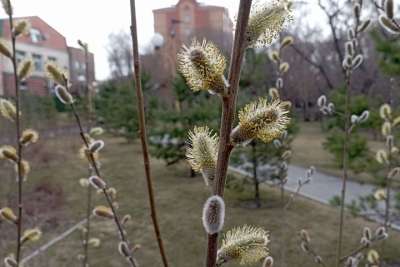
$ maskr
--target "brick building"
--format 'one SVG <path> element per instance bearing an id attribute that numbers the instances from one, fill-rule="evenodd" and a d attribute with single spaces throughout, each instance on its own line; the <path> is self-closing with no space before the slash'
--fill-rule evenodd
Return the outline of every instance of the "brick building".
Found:
<path id="1" fill-rule="evenodd" d="M 155 51 L 154 55 L 144 56 L 144 62 L 145 68 L 150 72 L 154 80 L 158 82 L 162 94 L 170 99 L 171 93 L 170 85 L 172 78 L 176 72 L 176 55 L 183 44 L 189 44 L 192 39 L 196 38 L 200 40 L 204 38 L 213 42 L 220 47 L 223 52 L 228 55 L 232 46 L 233 36 L 233 24 L 229 16 L 227 8 L 213 5 L 205 5 L 194 0 L 179 0 L 177 4 L 170 7 L 153 10 L 154 20 L 154 31 L 163 36 L 164 44 L 160 48 Z"/>
<path id="2" fill-rule="evenodd" d="M 80 93 L 79 88 L 85 77 L 81 74 L 84 69 L 84 54 L 82 50 L 76 48 L 68 47 L 65 37 L 40 18 L 36 16 L 29 17 L 17 18 L 14 20 L 23 19 L 28 20 L 31 25 L 30 34 L 25 36 L 18 37 L 16 47 L 17 61 L 20 62 L 23 58 L 30 57 L 33 59 L 35 68 L 33 74 L 25 81 L 21 83 L 20 90 L 28 90 L 37 95 L 44 96 L 51 93 L 54 86 L 46 77 L 44 67 L 46 62 L 51 61 L 55 62 L 68 73 L 71 78 L 71 82 L 75 84 L 73 93 Z M 13 72 L 12 65 L 9 59 L 1 55 L 0 58 L 0 95 L 13 95 L 15 91 L 15 86 L 13 80 Z M 0 38 L 11 47 L 11 36 L 9 28 L 9 23 L 7 19 L 2 19 L 0 22 Z M 91 53 L 89 63 L 90 82 L 95 81 L 94 68 L 94 57 Z"/>

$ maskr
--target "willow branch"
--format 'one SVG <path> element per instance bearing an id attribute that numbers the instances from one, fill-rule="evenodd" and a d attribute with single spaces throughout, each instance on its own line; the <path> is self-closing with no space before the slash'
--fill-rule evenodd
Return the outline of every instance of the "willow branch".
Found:
<path id="1" fill-rule="evenodd" d="M 134 70 L 134 74 L 137 99 L 137 105 L 139 117 L 139 130 L 142 147 L 142 152 L 143 158 L 148 192 L 151 214 L 154 230 L 156 236 L 159 249 L 164 267 L 168 267 L 168 263 L 165 251 L 158 221 L 157 216 L 155 199 L 154 194 L 153 184 L 150 166 L 150 160 L 148 148 L 148 143 L 146 129 L 146 125 L 144 105 L 144 100 L 142 87 L 141 80 L 141 70 L 139 54 L 138 43 L 138 38 L 136 14 L 135 0 L 130 0 L 131 18 L 131 33 L 133 50 Z"/>
<path id="2" fill-rule="evenodd" d="M 128 243 L 128 240 L 116 210 L 113 204 L 107 188 L 102 190 L 102 191 L 106 199 L 107 203 L 111 210 L 113 214 L 113 218 L 118 230 L 120 237 L 121 241 Z M 89 143 L 85 135 L 81 121 L 74 104 L 70 104 L 71 109 L 74 116 L 80 132 L 80 136 L 86 148 L 89 149 Z M 93 153 L 89 153 L 89 163 L 94 172 L 97 176 L 101 178 L 101 174 L 96 161 L 93 155 Z M 131 266 L 134 267 L 138 267 L 138 264 L 132 255 L 128 259 Z"/>
<path id="3" fill-rule="evenodd" d="M 222 109 L 222 113 L 220 129 L 220 138 L 216 171 L 216 176 L 213 191 L 213 193 L 222 197 L 223 197 L 226 177 L 229 161 L 230 154 L 233 148 L 233 146 L 230 141 L 230 136 L 236 110 L 236 101 L 241 69 L 246 43 L 246 32 L 251 6 L 251 0 L 241 0 L 239 6 L 238 17 L 236 27 L 234 43 L 231 54 L 231 59 L 228 80 L 230 85 L 228 94 L 222 98 L 223 102 Z M 206 263 L 206 267 L 215 267 L 217 250 L 218 233 L 208 236 L 207 254 Z"/>
<path id="4" fill-rule="evenodd" d="M 18 207 L 17 230 L 17 238 L 16 257 L 16 261 L 18 265 L 21 257 L 21 250 L 22 246 L 21 239 L 22 233 L 23 205 L 22 200 L 23 202 L 23 177 L 21 176 L 22 168 L 21 164 L 22 160 L 22 151 L 23 147 L 20 141 L 21 131 L 21 123 L 20 116 L 21 112 L 20 101 L 20 94 L 18 73 L 18 69 L 16 55 L 16 37 L 14 33 L 14 29 L 13 16 L 11 11 L 8 18 L 11 37 L 12 49 L 12 56 L 11 58 L 13 70 L 13 74 L 15 90 L 16 116 L 15 122 L 16 132 L 17 154 L 18 156 L 16 164 L 17 164 L 18 193 Z"/>

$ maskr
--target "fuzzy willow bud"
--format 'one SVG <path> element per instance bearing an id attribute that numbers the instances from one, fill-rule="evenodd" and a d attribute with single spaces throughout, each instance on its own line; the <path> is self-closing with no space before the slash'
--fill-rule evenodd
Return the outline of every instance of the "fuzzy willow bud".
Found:
<path id="1" fill-rule="evenodd" d="M 272 267 L 274 262 L 273 258 L 270 256 L 269 256 L 265 258 L 262 266 L 265 267 Z"/>
<path id="2" fill-rule="evenodd" d="M 352 62 L 351 66 L 353 70 L 357 69 L 363 62 L 363 55 L 359 54 L 361 55 L 357 55 L 352 61 Z"/>
<path id="3" fill-rule="evenodd" d="M 15 105 L 10 101 L 5 99 L 0 99 L 0 112 L 3 117 L 11 121 L 15 121 L 17 113 Z"/>
<path id="4" fill-rule="evenodd" d="M 327 99 L 325 95 L 321 95 L 318 99 L 317 101 L 317 105 L 320 107 L 322 107 L 326 105 L 327 101 Z"/>
<path id="5" fill-rule="evenodd" d="M 74 103 L 74 99 L 72 96 L 64 86 L 58 85 L 57 85 L 55 89 L 55 93 L 57 97 L 60 101 L 61 103 L 66 104 L 72 104 Z"/>
<path id="6" fill-rule="evenodd" d="M 269 236 L 268 232 L 261 228 L 249 226 L 246 225 L 241 227 L 235 228 L 229 231 L 225 234 L 220 248 L 217 253 L 217 264 L 221 264 L 233 260 L 237 260 L 242 265 L 250 265 L 258 262 L 264 259 L 269 256 L 269 250 L 267 245 L 269 244 Z"/>
<path id="7" fill-rule="evenodd" d="M 22 160 L 20 164 L 20 168 L 18 168 L 18 164 L 15 164 L 14 167 L 16 173 L 18 173 L 19 172 L 19 177 L 21 177 L 25 182 L 27 179 L 27 177 L 30 172 L 31 168 L 29 162 L 25 160 Z M 20 172 L 18 171 L 20 170 Z"/>
<path id="8" fill-rule="evenodd" d="M 395 167 L 397 168 L 393 168 L 388 174 L 388 178 L 391 179 L 392 179 L 399 175 L 400 171 L 400 167 Z"/>
<path id="9" fill-rule="evenodd" d="M 359 122 L 362 123 L 366 122 L 368 119 L 370 114 L 368 110 L 364 110 L 366 111 L 363 111 L 361 115 L 359 117 Z"/>
<path id="10" fill-rule="evenodd" d="M 126 225 L 132 218 L 130 214 L 126 214 L 126 216 L 125 214 L 121 220 L 121 224 L 123 225 Z"/>
<path id="11" fill-rule="evenodd" d="M 6 57 L 8 58 L 12 58 L 12 55 L 9 48 L 6 44 L 1 41 L 0 42 L 0 53 Z"/>
<path id="12" fill-rule="evenodd" d="M 99 189 L 104 190 L 106 187 L 107 186 L 104 180 L 97 176 L 92 176 L 89 178 L 89 182 L 95 189 Z"/>
<path id="13" fill-rule="evenodd" d="M 379 255 L 377 251 L 372 249 L 370 250 L 369 250 L 367 255 L 367 259 L 370 264 L 375 264 L 379 263 Z"/>
<path id="14" fill-rule="evenodd" d="M 3 8 L 6 14 L 10 16 L 13 14 L 13 8 L 10 0 L 1 0 L 2 2 Z"/>
<path id="15" fill-rule="evenodd" d="M 89 151 L 92 153 L 98 153 L 104 146 L 104 141 L 100 140 L 97 140 L 93 142 L 89 145 Z"/>
<path id="16" fill-rule="evenodd" d="M 7 145 L 6 146 L 0 147 L 0 159 L 6 159 L 16 163 L 18 161 L 18 157 L 16 149 L 14 147 Z"/>
<path id="17" fill-rule="evenodd" d="M 384 28 L 391 33 L 396 34 L 400 33 L 400 29 L 398 28 L 396 24 L 393 23 L 391 19 L 387 18 L 386 15 L 381 15 L 379 18 L 379 22 L 383 28 Z"/>
<path id="18" fill-rule="evenodd" d="M 270 60 L 276 63 L 277 62 L 280 60 L 280 57 L 278 52 L 274 50 L 270 52 L 269 55 Z"/>
<path id="19" fill-rule="evenodd" d="M 104 129 L 100 127 L 95 127 L 90 130 L 90 135 L 96 136 L 101 135 L 104 133 Z"/>
<path id="20" fill-rule="evenodd" d="M 289 70 L 290 66 L 289 63 L 285 62 L 283 63 L 279 66 L 279 70 L 281 73 L 285 73 Z"/>
<path id="21" fill-rule="evenodd" d="M 0 210 L 0 218 L 1 218 L 11 223 L 17 223 L 17 217 L 11 208 L 5 207 L 1 209 Z"/>
<path id="22" fill-rule="evenodd" d="M 348 55 L 353 56 L 355 52 L 355 51 L 354 47 L 353 42 L 349 41 L 345 43 L 345 51 L 346 55 Z"/>
<path id="23" fill-rule="evenodd" d="M 383 104 L 380 108 L 380 117 L 385 120 L 387 120 L 391 119 L 392 110 L 389 104 Z"/>
<path id="24" fill-rule="evenodd" d="M 311 239 L 308 233 L 305 229 L 302 229 L 300 232 L 300 236 L 301 240 L 307 243 L 308 243 L 312 240 Z"/>
<path id="25" fill-rule="evenodd" d="M 37 228 L 33 229 L 30 229 L 26 230 L 21 238 L 21 243 L 24 243 L 28 241 L 37 241 L 41 238 L 42 234 L 41 230 Z"/>
<path id="26" fill-rule="evenodd" d="M 293 44 L 294 42 L 294 41 L 293 37 L 289 36 L 285 36 L 287 37 L 284 37 L 281 43 L 281 49 L 286 48 L 284 47 L 289 46 Z"/>
<path id="27" fill-rule="evenodd" d="M 20 143 L 23 145 L 27 145 L 32 143 L 36 143 L 37 142 L 39 138 L 39 134 L 34 130 L 30 129 L 27 129 L 23 131 L 20 139 Z"/>
<path id="28" fill-rule="evenodd" d="M 218 136 L 211 131 L 208 127 L 196 127 L 191 131 L 189 133 L 189 139 L 188 143 L 189 145 L 186 151 L 186 157 L 190 165 L 194 171 L 201 172 L 203 176 L 206 185 L 208 185 L 213 181 L 215 177 L 215 173 L 216 163 L 218 151 Z"/>
<path id="29" fill-rule="evenodd" d="M 223 199 L 219 196 L 215 195 L 216 196 L 211 196 L 206 202 L 204 206 L 203 211 L 202 219 L 205 230 L 208 234 L 214 234 L 220 232 L 222 229 L 224 224 L 225 212 L 225 204 Z"/>
<path id="30" fill-rule="evenodd" d="M 16 36 L 20 36 L 18 35 L 24 34 L 24 35 L 29 33 L 30 27 L 30 23 L 26 20 L 21 20 L 17 22 L 14 28 L 14 35 Z"/>
<path id="31" fill-rule="evenodd" d="M 286 1 L 269 1 L 266 3 L 258 3 L 252 6 L 250 15 L 247 27 L 246 35 L 246 39 L 249 47 L 263 47 L 269 45 L 279 34 L 283 30 L 285 22 L 291 19 L 291 11 L 290 4 Z"/>
<path id="32" fill-rule="evenodd" d="M 288 114 L 287 104 L 278 100 L 268 103 L 267 99 L 262 98 L 245 106 L 239 113 L 239 124 L 233 130 L 231 134 L 231 141 L 235 144 L 246 144 L 256 138 L 266 143 L 268 143 L 279 137 L 286 128 L 290 121 Z"/>
<path id="33" fill-rule="evenodd" d="M 13 256 L 9 256 L 4 259 L 4 263 L 6 267 L 19 267 L 17 262 Z"/>
<path id="34" fill-rule="evenodd" d="M 111 209 L 105 206 L 98 206 L 94 208 L 93 213 L 95 216 L 111 219 L 115 218 L 114 217 L 114 215 Z"/>
<path id="35" fill-rule="evenodd" d="M 367 240 L 371 240 L 372 236 L 371 229 L 368 227 L 364 227 L 363 232 L 363 238 L 364 236 Z"/>
<path id="36" fill-rule="evenodd" d="M 391 123 L 389 122 L 384 122 L 382 125 L 381 132 L 383 136 L 389 136 L 391 134 L 392 130 Z"/>
<path id="37" fill-rule="evenodd" d="M 378 150 L 376 154 L 376 160 L 381 164 L 388 164 L 388 158 L 387 153 L 383 150 Z"/>
<path id="38" fill-rule="evenodd" d="M 48 77 L 49 78 L 60 85 L 66 86 L 68 81 L 66 73 L 61 70 L 57 65 L 51 62 L 47 62 L 45 66 L 46 73 Z"/>
<path id="39" fill-rule="evenodd" d="M 121 256 L 125 257 L 126 258 L 130 258 L 131 256 L 131 249 L 129 247 L 128 243 L 123 241 L 121 242 L 120 242 L 118 246 L 118 250 Z"/>
<path id="40" fill-rule="evenodd" d="M 361 5 L 359 3 L 355 3 L 353 7 L 354 16 L 357 18 L 361 17 L 360 16 L 361 9 Z"/>
<path id="41" fill-rule="evenodd" d="M 279 91 L 275 88 L 270 88 L 269 91 L 269 96 L 270 96 L 272 100 L 278 100 L 280 98 Z"/>
<path id="42" fill-rule="evenodd" d="M 375 232 L 375 237 L 377 241 L 378 239 L 378 241 L 387 239 L 388 235 L 387 231 L 386 231 L 385 227 L 381 226 L 382 227 L 378 227 Z"/>
<path id="43" fill-rule="evenodd" d="M 384 7 L 385 11 L 386 14 L 389 19 L 393 19 L 394 15 L 394 7 L 393 0 L 386 0 L 385 3 Z"/>
<path id="44" fill-rule="evenodd" d="M 357 28 L 357 32 L 361 33 L 362 32 L 366 31 L 368 27 L 371 23 L 370 24 L 371 20 L 366 20 L 362 22 Z"/>
<path id="45" fill-rule="evenodd" d="M 228 86 L 228 83 L 224 77 L 224 73 L 226 66 L 226 58 L 214 44 L 205 40 L 201 43 L 194 39 L 189 47 L 184 46 L 178 56 L 178 69 L 184 77 L 190 88 L 194 91 L 208 91 L 212 93 L 225 94 Z"/>
<path id="46" fill-rule="evenodd" d="M 29 77 L 29 75 L 33 72 L 34 64 L 32 59 L 27 59 L 20 63 L 20 65 L 18 71 L 18 76 L 21 81 L 22 81 Z"/>

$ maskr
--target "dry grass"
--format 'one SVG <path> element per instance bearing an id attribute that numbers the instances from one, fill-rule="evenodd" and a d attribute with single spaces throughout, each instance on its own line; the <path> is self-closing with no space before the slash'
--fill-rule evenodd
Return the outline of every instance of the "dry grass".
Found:
<path id="1" fill-rule="evenodd" d="M 335 176 L 340 177 L 342 176 L 342 170 L 337 167 L 334 160 L 334 156 L 324 149 L 322 144 L 326 141 L 326 136 L 322 131 L 320 123 L 299 123 L 300 130 L 293 142 L 292 145 L 294 153 L 292 160 L 293 164 L 299 165 L 307 168 L 312 165 L 316 167 L 321 172 Z M 374 183 L 374 177 L 366 173 L 355 173 L 350 171 L 350 179 L 362 183 Z M 376 141 L 369 140 L 368 144 L 371 151 L 375 151 L 382 147 L 384 143 Z"/>
<path id="2" fill-rule="evenodd" d="M 263 208 L 256 210 L 246 208 L 244 200 L 250 200 L 250 192 L 239 193 L 227 190 L 227 219 L 225 229 L 242 224 L 255 224 L 263 227 L 271 232 L 271 252 L 275 259 L 277 267 L 284 266 L 280 257 L 282 249 L 286 250 L 286 266 L 309 266 L 314 263 L 299 250 L 296 232 L 303 228 L 309 230 L 316 247 L 329 262 L 333 263 L 338 216 L 336 209 L 301 198 L 295 202 L 287 214 L 287 224 L 285 224 L 279 206 L 279 198 L 275 189 L 262 191 Z M 209 194 L 201 177 L 189 178 L 189 167 L 184 163 L 168 167 L 161 161 L 152 159 L 159 216 L 168 256 L 172 266 L 180 267 L 195 266 L 202 266 L 205 253 L 206 237 L 200 219 L 202 206 Z M 106 138 L 106 146 L 103 154 L 104 178 L 119 191 L 120 214 L 130 213 L 133 219 L 127 229 L 130 240 L 142 246 L 136 255 L 142 266 L 162 266 L 150 220 L 142 161 L 139 155 L 141 147 L 137 144 L 128 144 L 118 138 Z M 70 225 L 84 217 L 85 207 L 85 190 L 79 186 L 78 179 L 85 176 L 87 172 L 86 166 L 76 156 L 79 145 L 78 137 L 49 142 L 46 151 L 51 150 L 53 157 L 44 165 L 38 166 L 40 162 L 35 162 L 33 172 L 29 181 L 26 185 L 26 192 L 31 192 L 36 185 L 45 183 L 60 186 L 63 192 L 63 202 L 56 209 L 60 224 L 51 226 L 47 223 L 43 224 L 45 233 L 42 241 L 24 250 L 25 255 L 36 246 L 46 241 Z M 96 218 L 94 222 L 95 236 L 102 238 L 102 247 L 90 249 L 91 266 L 126 266 L 125 262 L 116 252 L 117 238 L 113 222 Z M 80 265 L 75 257 L 82 251 L 77 232 L 61 243 L 51 248 L 46 255 L 38 257 L 28 266 L 53 267 L 73 266 Z M 348 216 L 345 229 L 345 251 L 357 246 L 363 225 L 376 226 L 361 219 Z M 386 244 L 384 257 L 400 261 L 398 251 L 400 244 L 400 235 L 395 233 Z M 5 233 L 13 230 L 12 226 L 3 224 L 0 228 L 0 240 L 5 240 Z M 95 198 L 95 204 L 104 204 L 104 199 L 98 194 Z M 0 191 L 2 204 L 5 198 L 4 191 Z M 35 158 L 40 159 L 41 152 L 36 152 Z M 1 257 L 9 251 L 1 249 Z M 233 267 L 238 265 L 226 264 Z"/>

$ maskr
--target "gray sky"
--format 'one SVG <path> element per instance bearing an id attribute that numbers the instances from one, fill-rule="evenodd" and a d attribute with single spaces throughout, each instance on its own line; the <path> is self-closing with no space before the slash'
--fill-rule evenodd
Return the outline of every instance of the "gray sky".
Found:
<path id="1" fill-rule="evenodd" d="M 130 21 L 129 4 L 129 0 L 38 0 L 12 0 L 15 12 L 15 16 L 31 16 L 35 15 L 39 16 L 65 36 L 69 45 L 76 46 L 76 40 L 81 39 L 89 44 L 90 49 L 95 53 L 97 79 L 104 79 L 108 77 L 109 73 L 106 48 L 109 33 L 124 30 L 129 32 Z M 141 46 L 146 45 L 154 34 L 153 29 L 153 19 L 152 10 L 157 8 L 166 7 L 176 4 L 179 0 L 137 0 L 138 25 L 139 35 L 139 42 Z M 228 8 L 231 17 L 235 16 L 239 0 L 199 0 L 203 3 L 224 6 Z M 1 9 L 0 16 L 2 17 L 6 16 Z M 307 0 L 311 3 L 317 0 Z"/>

